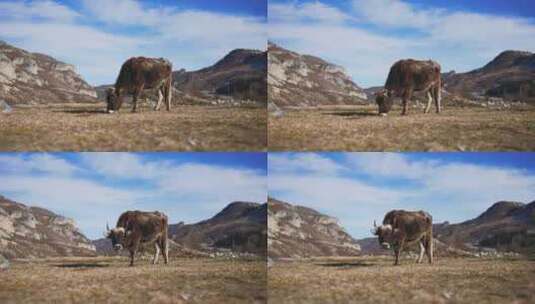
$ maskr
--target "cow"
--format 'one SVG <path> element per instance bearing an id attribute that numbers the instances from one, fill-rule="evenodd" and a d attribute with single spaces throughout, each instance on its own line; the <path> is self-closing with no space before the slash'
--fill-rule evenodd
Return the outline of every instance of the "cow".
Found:
<path id="1" fill-rule="evenodd" d="M 434 100 L 437 114 L 441 112 L 441 66 L 436 62 L 431 60 L 423 61 L 409 59 L 397 61 L 391 68 L 386 81 L 384 89 L 376 93 L 376 102 L 378 105 L 380 115 L 386 116 L 391 109 L 394 97 L 401 97 L 403 106 L 402 115 L 406 115 L 408 110 L 408 103 L 415 91 L 420 91 L 426 93 L 428 100 L 424 113 L 428 113 L 430 109 L 432 100 Z"/>
<path id="2" fill-rule="evenodd" d="M 113 248 L 118 251 L 124 248 L 128 249 L 130 256 L 130 266 L 134 266 L 134 256 L 142 244 L 154 244 L 155 248 L 155 254 L 152 262 L 154 264 L 158 263 L 158 257 L 161 250 L 166 265 L 168 262 L 168 219 L 166 215 L 158 211 L 150 212 L 137 211 L 127 211 L 122 213 L 118 220 L 115 228 L 111 229 L 106 224 L 107 238 L 111 239 Z"/>
<path id="3" fill-rule="evenodd" d="M 133 94 L 133 105 L 132 112 L 136 112 L 137 108 L 137 101 L 143 90 L 156 89 L 158 92 L 158 101 L 154 108 L 155 111 L 159 110 L 161 105 L 162 99 L 165 99 L 167 111 L 170 111 L 171 104 L 172 78 L 172 65 L 167 59 L 159 58 L 133 57 L 125 62 L 121 68 L 114 87 L 108 89 L 106 92 L 107 112 L 112 113 L 120 109 L 123 101 L 123 96 L 127 94 Z"/>
<path id="4" fill-rule="evenodd" d="M 395 256 L 395 260 L 394 265 L 399 265 L 399 256 L 404 247 L 415 243 L 419 243 L 420 251 L 417 263 L 421 263 L 425 252 L 428 258 L 429 263 L 433 264 L 433 242 L 432 217 L 428 212 L 421 211 L 392 210 L 385 215 L 382 226 L 377 226 L 375 220 L 372 233 L 378 237 L 379 244 L 386 249 L 393 248 Z"/>

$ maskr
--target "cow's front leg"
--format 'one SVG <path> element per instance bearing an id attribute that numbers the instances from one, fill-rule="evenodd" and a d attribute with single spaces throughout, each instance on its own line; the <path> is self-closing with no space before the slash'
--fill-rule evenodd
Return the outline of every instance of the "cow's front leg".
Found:
<path id="1" fill-rule="evenodd" d="M 441 107 L 441 89 L 439 84 L 435 89 L 434 87 L 434 97 L 435 101 L 436 111 L 437 114 L 441 112 L 442 108 Z"/>
<path id="2" fill-rule="evenodd" d="M 158 262 L 159 255 L 160 253 L 160 248 L 156 241 L 155 243 L 155 254 L 153 260 L 153 264 L 157 264 Z"/>
<path id="3" fill-rule="evenodd" d="M 128 266 L 132 266 L 130 267 L 134 266 L 134 258 L 136 251 L 132 249 L 131 251 L 130 249 L 130 265 Z"/>
<path id="4" fill-rule="evenodd" d="M 163 98 L 162 89 L 159 89 L 158 92 L 158 99 L 157 104 L 156 104 L 154 109 L 155 111 L 159 111 L 160 109 Z"/>
<path id="5" fill-rule="evenodd" d="M 394 265 L 399 265 L 399 258 L 400 252 L 400 248 L 396 246 L 395 248 L 394 246 L 394 250 L 395 260 Z"/>

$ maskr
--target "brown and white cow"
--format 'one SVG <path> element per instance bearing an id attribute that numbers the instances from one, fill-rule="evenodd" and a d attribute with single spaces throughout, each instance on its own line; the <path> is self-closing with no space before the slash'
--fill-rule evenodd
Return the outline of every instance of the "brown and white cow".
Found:
<path id="1" fill-rule="evenodd" d="M 153 259 L 153 264 L 157 264 L 160 251 L 161 251 L 166 265 L 168 262 L 168 219 L 166 215 L 158 211 L 150 212 L 145 212 L 144 211 L 125 211 L 119 218 L 116 227 L 111 229 L 106 225 L 107 233 L 107 238 L 111 239 L 113 248 L 118 251 L 124 248 L 128 249 L 130 254 L 130 266 L 134 265 L 134 256 L 142 244 L 154 244 L 155 248 L 155 255 Z"/>
<path id="2" fill-rule="evenodd" d="M 403 106 L 402 115 L 406 115 L 409 102 L 414 92 L 419 91 L 426 93 L 428 100 L 424 113 L 428 113 L 430 109 L 432 100 L 434 100 L 436 109 L 436 113 L 440 113 L 441 109 L 441 66 L 436 62 L 431 60 L 423 61 L 409 59 L 397 61 L 391 68 L 386 81 L 384 89 L 376 94 L 376 99 L 379 109 L 379 114 L 385 116 L 391 109 L 394 97 L 401 97 Z"/>
<path id="3" fill-rule="evenodd" d="M 417 263 L 421 263 L 423 258 L 424 251 L 428 258 L 429 263 L 433 263 L 433 241 L 432 218 L 429 213 L 422 211 L 393 210 L 387 213 L 384 218 L 382 226 L 377 226 L 374 220 L 374 226 L 372 233 L 377 236 L 381 246 L 386 249 L 393 248 L 395 256 L 395 265 L 399 265 L 399 256 L 402 250 L 407 246 L 416 243 L 420 245 L 420 251 Z"/>
<path id="4" fill-rule="evenodd" d="M 165 99 L 167 110 L 170 111 L 171 102 L 172 80 L 172 65 L 167 59 L 159 58 L 133 57 L 125 62 L 122 66 L 114 87 L 107 90 L 107 110 L 109 114 L 119 110 L 122 104 L 124 95 L 129 94 L 133 94 L 133 112 L 137 111 L 137 101 L 143 90 L 156 89 L 158 92 L 158 101 L 153 110 L 159 110 L 162 100 Z"/>

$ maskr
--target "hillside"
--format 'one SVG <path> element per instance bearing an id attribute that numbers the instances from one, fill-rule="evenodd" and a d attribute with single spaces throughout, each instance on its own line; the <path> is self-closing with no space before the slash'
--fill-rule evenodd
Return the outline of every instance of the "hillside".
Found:
<path id="1" fill-rule="evenodd" d="M 0 195 L 0 254 L 8 258 L 29 258 L 59 256 L 92 256 L 96 255 L 95 248 L 91 243 L 78 229 L 74 221 L 45 209 L 37 207 L 29 207 L 23 204 L 15 202 Z"/>
<path id="2" fill-rule="evenodd" d="M 535 201 L 527 204 L 517 202 L 501 201 L 494 204 L 488 209 L 476 218 L 457 224 L 445 225 L 438 229 L 434 232 L 437 238 L 449 245 L 465 250 L 474 251 L 478 251 L 482 248 L 493 248 L 499 251 L 511 251 L 524 253 L 535 249 Z"/>
<path id="3" fill-rule="evenodd" d="M 336 105 L 353 104 L 366 102 L 367 97 L 361 88 L 357 86 L 345 72 L 343 68 L 325 61 L 320 58 L 308 55 L 303 55 L 290 51 L 270 42 L 268 46 L 268 88 L 269 102 L 272 102 L 281 107 L 290 106 L 297 106 L 301 107 L 323 105 Z"/>
<path id="4" fill-rule="evenodd" d="M 272 258 L 290 257 L 295 258 L 326 256 L 351 256 L 358 255 L 360 251 L 360 247 L 352 237 L 339 226 L 337 219 L 320 213 L 312 209 L 293 205 L 269 197 L 268 202 L 268 256 Z"/>
<path id="5" fill-rule="evenodd" d="M 9 105 L 22 104 L 42 104 L 72 102 L 96 102 L 97 93 L 76 71 L 74 66 L 57 60 L 47 55 L 36 53 L 32 53 L 0 41 L 0 99 L 5 100 Z"/>
<path id="6" fill-rule="evenodd" d="M 173 87 L 178 90 L 177 94 L 187 99 L 202 98 L 213 100 L 217 102 L 224 102 L 226 98 L 231 98 L 234 100 L 248 100 L 265 103 L 267 100 L 266 84 L 267 64 L 267 57 L 266 52 L 257 50 L 241 49 L 235 49 L 229 53 L 213 65 L 196 71 L 189 71 L 181 70 L 173 72 Z"/>
<path id="7" fill-rule="evenodd" d="M 232 202 L 221 211 L 211 218 L 194 224 L 186 224 L 180 223 L 169 226 L 169 236 L 178 244 L 186 248 L 191 249 L 205 251 L 210 251 L 222 249 L 226 249 L 234 252 L 251 253 L 259 255 L 265 255 L 266 250 L 267 238 L 266 226 L 267 222 L 267 205 L 247 202 Z"/>
<path id="8" fill-rule="evenodd" d="M 483 67 L 464 73 L 459 73 L 451 72 L 443 75 L 445 89 L 450 92 L 462 95 L 466 97 L 499 97 L 508 100 L 518 100 L 528 102 L 535 102 L 535 54 L 530 52 L 509 50 L 501 53 Z"/>

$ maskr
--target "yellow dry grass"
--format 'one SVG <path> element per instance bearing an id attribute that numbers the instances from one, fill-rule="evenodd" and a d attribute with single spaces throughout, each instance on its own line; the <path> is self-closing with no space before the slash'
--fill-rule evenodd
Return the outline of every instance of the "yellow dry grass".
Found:
<path id="1" fill-rule="evenodd" d="M 266 303 L 266 269 L 264 260 L 226 260 L 202 258 L 192 259 L 171 259 L 170 264 L 151 265 L 148 261 L 139 260 L 135 267 L 128 267 L 127 257 L 98 257 L 96 258 L 58 258 L 25 262 L 14 262 L 9 270 L 0 273 L 0 303 Z"/>
<path id="2" fill-rule="evenodd" d="M 411 109 L 408 116 L 401 116 L 399 108 L 395 108 L 387 117 L 379 117 L 375 106 L 346 106 L 339 107 L 287 110 L 282 117 L 268 117 L 268 143 L 270 151 L 431 151 L 510 151 L 535 150 L 535 107 L 502 110 L 471 107 L 448 107 L 440 114 L 431 113 L 423 114 L 421 110 Z"/>
<path id="3" fill-rule="evenodd" d="M 63 104 L 49 106 L 15 107 L 12 113 L 0 114 L 0 151 L 246 151 L 266 149 L 266 130 L 267 118 L 266 109 L 261 107 L 237 107 L 181 105 L 173 107 L 171 113 L 164 110 L 157 112 L 153 111 L 146 105 L 137 113 L 131 113 L 129 105 L 122 109 L 120 113 L 106 114 L 104 104 Z"/>
<path id="4" fill-rule="evenodd" d="M 355 258 L 336 258 L 289 262 L 275 262 L 268 270 L 268 300 L 273 303 L 445 303 L 531 303 L 535 297 L 535 261 L 525 260 L 458 258 L 439 258 L 435 264 L 415 264 L 414 261 L 403 260 L 401 266 L 392 266 L 393 257 L 357 257 Z"/>

